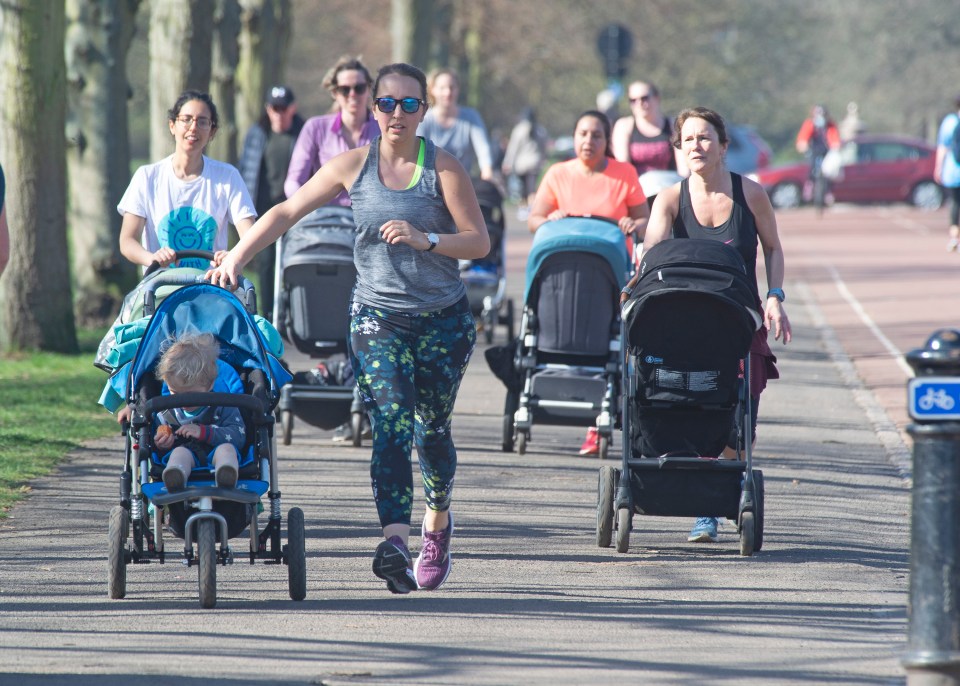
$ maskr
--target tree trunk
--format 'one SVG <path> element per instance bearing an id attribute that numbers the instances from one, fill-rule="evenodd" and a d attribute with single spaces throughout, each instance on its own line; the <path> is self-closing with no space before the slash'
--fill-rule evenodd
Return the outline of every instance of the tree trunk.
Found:
<path id="1" fill-rule="evenodd" d="M 151 3 L 149 42 L 150 46 L 150 155 L 152 162 L 163 158 L 173 152 L 172 138 L 167 125 L 167 113 L 182 92 L 188 88 L 206 92 L 209 88 L 211 76 L 211 59 L 215 4 L 207 0 L 164 0 Z"/>
<path id="2" fill-rule="evenodd" d="M 290 0 L 241 0 L 241 27 L 239 39 L 239 63 L 237 71 L 236 118 L 237 131 L 245 133 L 261 116 L 268 87 L 283 83 L 289 51 L 292 17 Z"/>
<path id="3" fill-rule="evenodd" d="M 134 266 L 120 256 L 118 241 L 121 219 L 116 209 L 129 177 L 130 158 L 127 119 L 127 101 L 130 89 L 126 74 L 126 56 L 135 31 L 135 17 L 140 0 L 66 0 L 67 23 L 65 49 L 69 105 L 66 131 L 70 210 L 70 230 L 77 319 L 82 325 L 97 326 L 107 324 L 112 320 L 125 292 L 135 277 Z"/>
<path id="4" fill-rule="evenodd" d="M 393 43 L 393 62 L 406 62 L 419 67 L 425 71 L 430 67 L 434 12 L 434 0 L 392 0 L 391 11 L 391 32 Z"/>
<path id="5" fill-rule="evenodd" d="M 6 203 L 11 242 L 11 259 L 0 283 L 0 350 L 33 349 L 70 353 L 77 351 L 76 331 L 73 316 L 66 232 L 66 159 L 64 138 L 66 99 L 64 50 L 65 16 L 63 3 L 28 0 L 4 0 L 0 5 L 0 125 L 0 151 L 9 189 Z"/>
<path id="6" fill-rule="evenodd" d="M 235 75 L 239 61 L 240 5 L 239 0 L 217 0 L 214 21 L 215 28 L 212 52 L 211 84 L 210 93 L 218 108 L 220 123 L 217 134 L 208 146 L 207 153 L 212 158 L 235 164 L 237 159 L 238 128 L 236 124 L 236 90 Z"/>

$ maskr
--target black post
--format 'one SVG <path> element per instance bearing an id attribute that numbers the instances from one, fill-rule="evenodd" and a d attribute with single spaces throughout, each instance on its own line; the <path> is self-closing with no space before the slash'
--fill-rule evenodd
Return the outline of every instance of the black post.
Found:
<path id="1" fill-rule="evenodd" d="M 910 382 L 910 413 L 915 421 L 906 428 L 914 442 L 911 524 L 908 649 L 902 661 L 907 674 L 907 686 L 960 686 L 960 423 L 957 419 L 960 407 L 955 396 L 960 390 L 960 331 L 948 329 L 934 332 L 924 348 L 907 353 L 906 359 L 917 374 Z"/>

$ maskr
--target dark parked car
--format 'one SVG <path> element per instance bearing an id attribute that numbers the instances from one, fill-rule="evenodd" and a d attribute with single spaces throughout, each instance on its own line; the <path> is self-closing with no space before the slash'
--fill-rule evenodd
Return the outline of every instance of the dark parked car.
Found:
<path id="1" fill-rule="evenodd" d="M 897 135 L 864 134 L 844 143 L 841 148 L 842 171 L 839 178 L 830 182 L 830 190 L 835 202 L 866 203 L 889 203 L 906 202 L 926 210 L 937 210 L 944 202 L 944 191 L 934 180 L 935 148 L 921 139 Z M 749 175 L 765 188 L 775 209 L 794 208 L 810 201 L 809 161 L 796 164 L 766 168 Z"/>

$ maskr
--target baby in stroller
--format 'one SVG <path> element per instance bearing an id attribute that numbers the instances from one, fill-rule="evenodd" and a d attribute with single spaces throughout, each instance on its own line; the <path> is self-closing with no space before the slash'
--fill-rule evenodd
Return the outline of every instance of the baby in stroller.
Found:
<path id="1" fill-rule="evenodd" d="M 184 488 L 195 465 L 210 465 L 214 470 L 216 486 L 220 488 L 233 488 L 237 483 L 239 468 L 239 454 L 245 440 L 245 426 L 239 409 L 232 407 L 175 407 L 157 413 L 158 426 L 154 438 L 154 444 L 160 451 L 168 451 L 162 458 L 166 465 L 162 473 L 162 479 L 169 492 L 177 492 Z M 213 391 L 220 376 L 238 375 L 227 364 L 218 364 L 220 347 L 212 333 L 183 334 L 164 352 L 156 369 L 156 376 L 164 381 L 163 395 Z M 227 383 L 225 379 L 220 381 L 225 393 Z"/>

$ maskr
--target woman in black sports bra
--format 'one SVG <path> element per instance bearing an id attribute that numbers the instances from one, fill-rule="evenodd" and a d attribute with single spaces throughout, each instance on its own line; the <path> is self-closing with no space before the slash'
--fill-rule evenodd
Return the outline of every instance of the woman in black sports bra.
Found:
<path id="1" fill-rule="evenodd" d="M 644 252 L 663 240 L 674 238 L 693 238 L 719 240 L 736 248 L 744 259 L 749 274 L 756 278 L 757 250 L 758 242 L 763 251 L 768 290 L 762 305 L 765 325 L 757 333 L 751 346 L 751 397 L 754 439 L 759 398 L 768 378 L 778 378 L 774 356 L 767 343 L 768 327 L 785 344 L 791 340 L 791 327 L 783 305 L 784 256 L 778 233 L 774 211 L 766 193 L 759 184 L 727 170 L 725 160 L 728 139 L 722 117 L 711 109 L 696 107 L 682 111 L 675 122 L 673 145 L 680 150 L 690 172 L 688 178 L 660 192 L 655 201 L 645 235 Z M 717 518 L 699 518 L 688 539 L 692 541 L 716 541 Z M 620 296 L 624 302 L 636 280 L 636 276 Z M 724 457 L 736 455 L 732 449 L 724 451 Z"/>
<path id="2" fill-rule="evenodd" d="M 631 115 L 620 118 L 615 123 L 611 137 L 612 151 L 616 159 L 633 164 L 639 175 L 652 170 L 678 170 L 677 153 L 671 143 L 671 120 L 661 112 L 659 92 L 653 84 L 637 81 L 628 85 L 628 96 L 630 103 Z"/>

